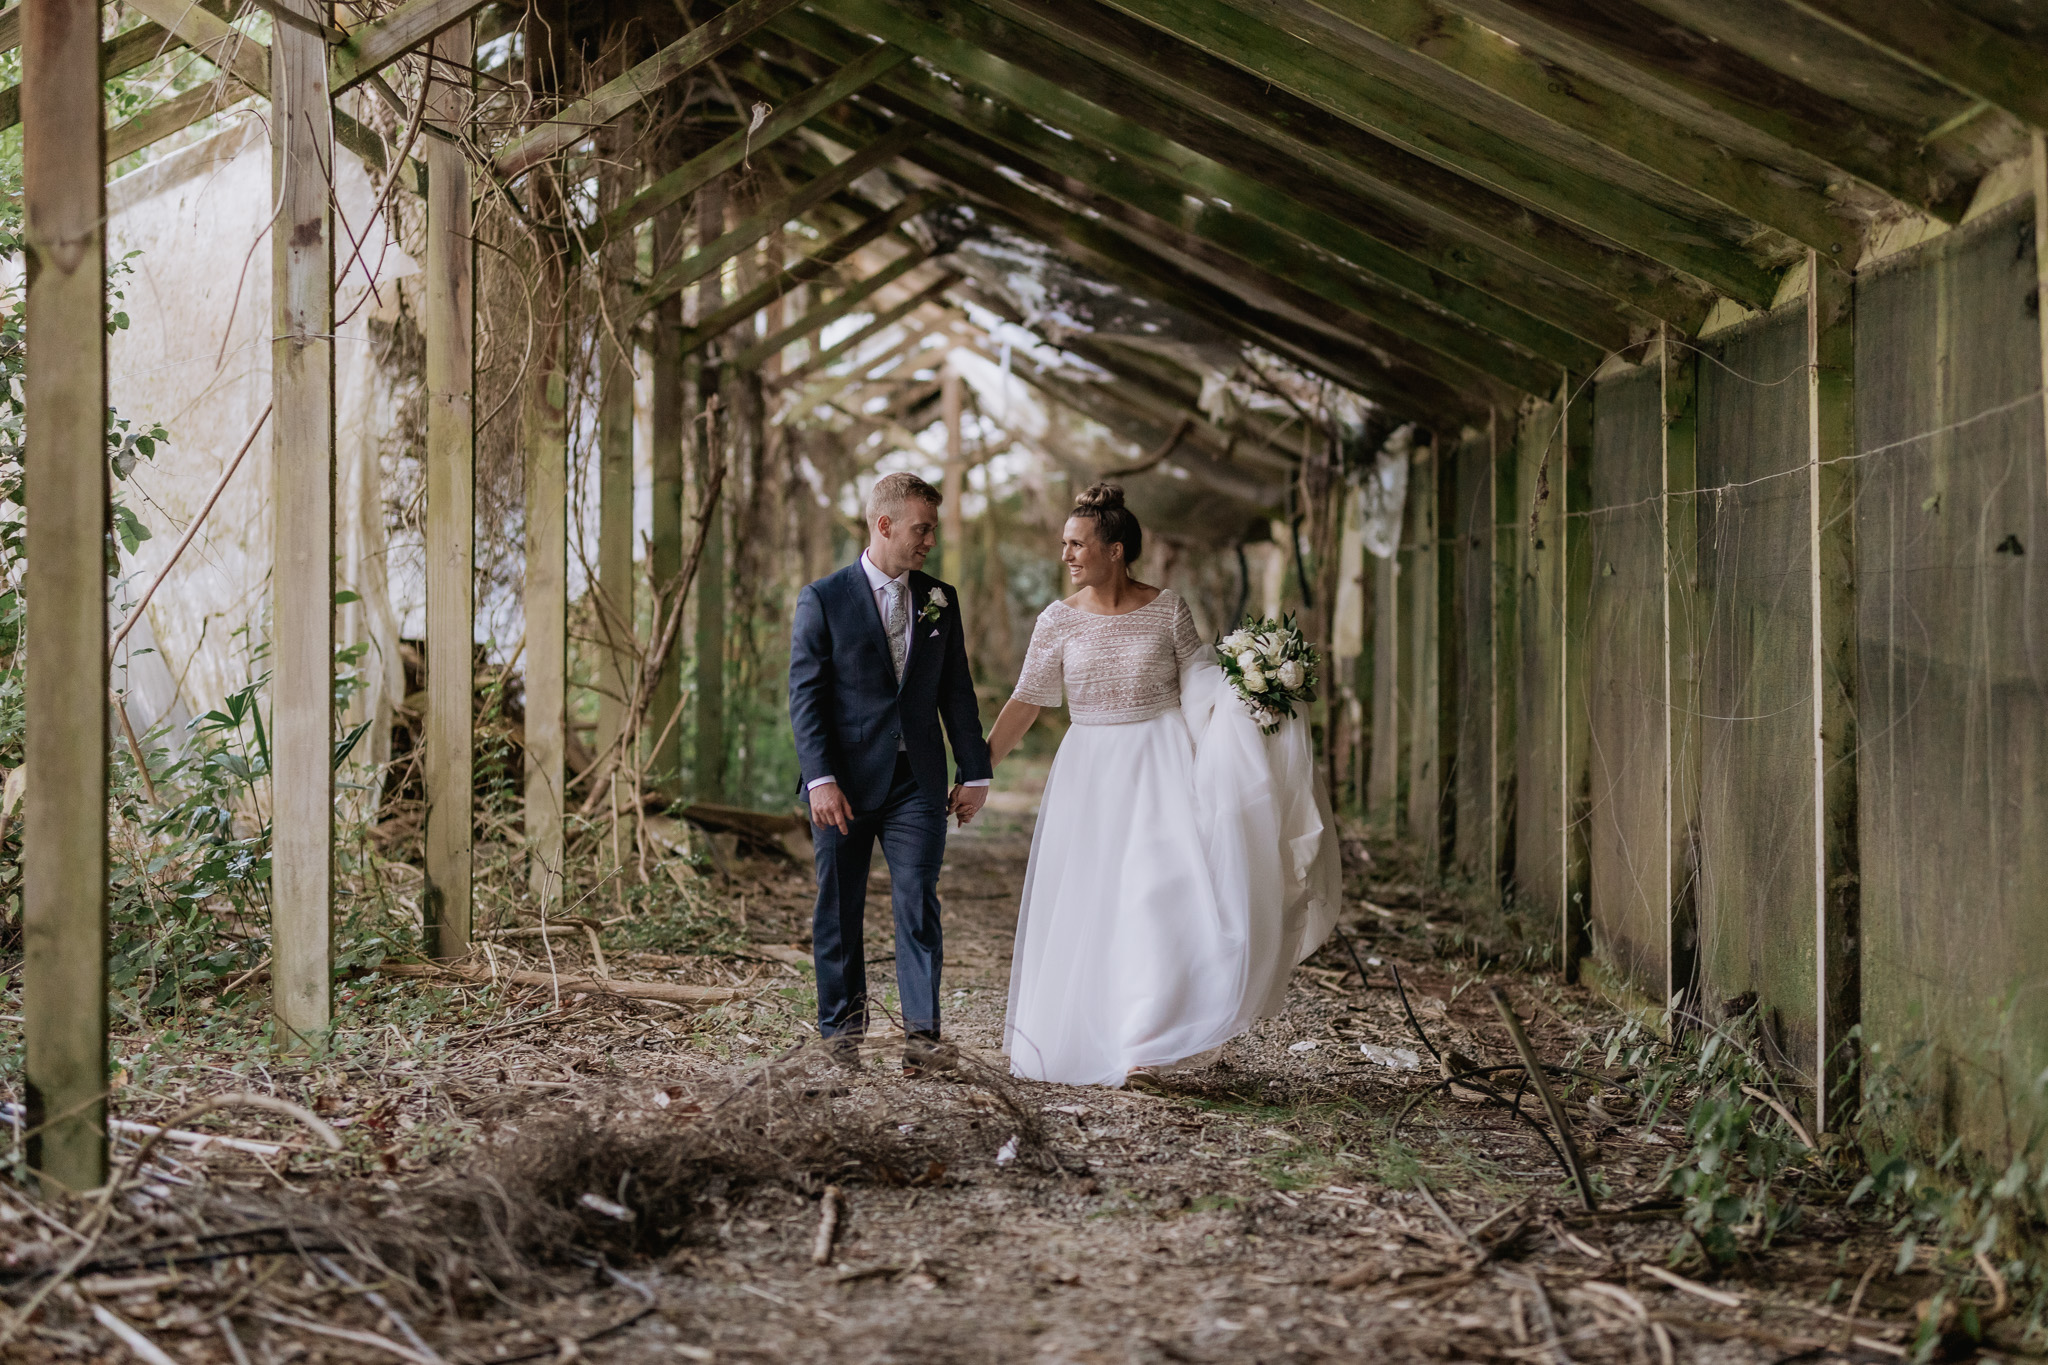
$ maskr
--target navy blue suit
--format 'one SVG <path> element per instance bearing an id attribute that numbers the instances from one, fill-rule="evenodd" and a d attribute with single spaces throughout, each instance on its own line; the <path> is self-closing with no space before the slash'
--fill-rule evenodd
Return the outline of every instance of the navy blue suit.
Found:
<path id="1" fill-rule="evenodd" d="M 813 933 L 821 1035 L 857 1036 L 865 1030 L 868 1006 L 863 937 L 866 881 L 878 839 L 890 870 L 899 992 L 905 1030 L 912 1037 L 937 1038 L 943 953 L 937 884 L 943 857 L 947 816 L 946 740 L 950 739 L 960 782 L 988 779 L 993 773 L 975 699 L 955 590 L 918 571 L 909 574 L 909 657 L 899 686 L 887 636 L 866 572 L 859 561 L 802 589 L 794 613 L 789 689 L 790 709 L 803 786 L 828 775 L 836 780 L 854 813 L 847 832 L 813 825 L 818 888 Z M 928 610 L 935 587 L 946 601 L 933 618 Z"/>

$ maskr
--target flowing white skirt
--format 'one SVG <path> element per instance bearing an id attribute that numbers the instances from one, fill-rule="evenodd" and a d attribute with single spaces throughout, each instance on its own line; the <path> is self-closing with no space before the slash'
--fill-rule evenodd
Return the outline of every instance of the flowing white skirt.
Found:
<path id="1" fill-rule="evenodd" d="M 1338 914 L 1341 883 L 1334 822 L 1312 756 L 1306 721 L 1288 720 L 1271 736 L 1261 734 L 1212 663 L 1183 670 L 1181 709 L 1140 723 L 1073 726 L 1060 746 L 1042 800 L 1021 902 L 1004 1043 L 1016 1076 L 1072 1084 L 1121 1085 L 1132 1068 L 1167 1066 L 1215 1048 L 1283 1007 L 1290 970 L 1325 941 Z"/>

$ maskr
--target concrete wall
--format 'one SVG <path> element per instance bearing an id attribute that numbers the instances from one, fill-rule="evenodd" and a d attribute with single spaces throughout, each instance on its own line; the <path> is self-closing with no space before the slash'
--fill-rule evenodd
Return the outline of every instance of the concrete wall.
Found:
<path id="1" fill-rule="evenodd" d="M 2048 1058 L 2048 494 L 2042 428 L 2040 333 L 2031 205 L 2024 202 L 1937 240 L 1909 261 L 1859 280 L 1857 306 L 1859 486 L 1857 500 L 1859 799 L 1863 1023 L 1878 1066 L 1909 1063 L 1905 1050 L 1924 1040 L 1937 1048 L 1908 1074 L 1938 1104 L 1946 1126 L 1999 1153 L 2048 1115 L 2038 1098 Z M 2036 1101 L 2007 1128 L 2002 1098 Z"/>
<path id="2" fill-rule="evenodd" d="M 1789 279 L 1784 306 L 1703 339 L 1648 346 L 1592 383 L 1573 375 L 1553 402 L 1529 402 L 1485 444 L 1466 435 L 1441 477 L 1455 630 L 1431 642 L 1423 593 L 1404 583 L 1405 646 L 1430 645 L 1458 713 L 1449 723 L 1455 867 L 1477 874 L 1494 858 L 1512 893 L 1552 922 L 1567 962 L 1579 951 L 1574 914 L 1583 907 L 1590 950 L 1616 979 L 1711 1019 L 1757 1004 L 1770 1050 L 1793 1082 L 1818 1075 L 1825 989 L 1863 1026 L 1872 1067 L 1927 1101 L 1920 1116 L 1997 1157 L 2048 1123 L 2048 487 L 2034 207 L 2020 200 L 1865 272 L 1854 282 L 1854 437 L 1811 420 L 1816 371 L 1809 366 L 1808 289 Z M 1854 763 L 1851 873 L 1817 872 L 1816 786 Z M 1854 568 L 1855 697 L 1844 721 L 1830 706 L 1817 733 L 1815 699 L 1843 695 L 1825 644 L 1847 604 L 1824 578 L 1845 555 Z M 1822 904 L 1849 918 L 1836 961 L 1816 949 Z M 1433 671 L 1409 657 L 1403 675 L 1424 686 Z M 1816 665 L 1815 611 L 1828 614 Z M 1427 738 L 1411 712 L 1408 739 Z"/>
<path id="3" fill-rule="evenodd" d="M 1664 593 L 1661 376 L 1655 364 L 1602 380 L 1595 386 L 1590 512 L 1584 522 L 1592 568 L 1588 620 L 1589 658 L 1584 711 L 1574 718 L 1588 737 L 1589 792 L 1590 921 L 1594 949 L 1629 985 L 1658 1001 L 1664 992 L 1667 921 Z"/>

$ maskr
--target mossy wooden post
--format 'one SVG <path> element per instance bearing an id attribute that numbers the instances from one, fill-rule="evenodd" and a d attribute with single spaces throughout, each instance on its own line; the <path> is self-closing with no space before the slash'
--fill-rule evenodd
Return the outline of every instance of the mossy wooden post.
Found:
<path id="1" fill-rule="evenodd" d="M 331 1020 L 333 734 L 334 351 L 333 300 L 334 244 L 329 182 L 334 153 L 327 45 L 318 34 L 281 22 L 271 45 L 272 137 L 277 210 L 270 234 L 273 250 L 273 531 L 271 736 L 272 750 L 272 1005 L 286 1047 L 318 1046 Z M 325 11 L 308 0 L 279 0 L 304 17 L 322 18 Z"/>
<path id="2" fill-rule="evenodd" d="M 1512 885 L 1514 874 L 1514 843 L 1517 709 L 1521 675 L 1519 604 L 1522 538 L 1518 533 L 1518 448 L 1509 424 L 1497 409 L 1489 415 L 1490 450 L 1493 462 L 1491 551 L 1493 572 L 1492 595 L 1493 664 L 1492 712 L 1491 716 L 1494 790 L 1492 796 L 1492 874 L 1499 889 Z"/>
<path id="3" fill-rule="evenodd" d="M 1570 374 L 1561 400 L 1563 429 L 1561 478 L 1563 505 L 1559 526 L 1563 547 L 1560 725 L 1562 738 L 1562 861 L 1563 871 L 1561 941 L 1566 979 L 1576 980 L 1579 961 L 1591 951 L 1590 907 L 1590 725 L 1588 689 L 1591 667 L 1589 616 L 1593 571 L 1590 526 L 1594 424 L 1593 386 L 1586 375 Z"/>
<path id="4" fill-rule="evenodd" d="M 1397 799 L 1400 768 L 1400 731 L 1399 682 L 1402 649 L 1400 633 L 1401 557 L 1398 553 L 1373 560 L 1372 725 L 1365 798 L 1367 813 L 1377 819 L 1390 818 Z"/>
<path id="5" fill-rule="evenodd" d="M 1697 359 L 1691 348 L 1675 345 L 1667 332 L 1659 351 L 1662 398 L 1663 478 L 1665 701 L 1666 711 L 1664 760 L 1667 827 L 1664 891 L 1667 910 L 1665 1002 L 1668 1007 L 1692 984 L 1697 962 L 1697 838 L 1700 785 L 1699 644 L 1697 633 L 1701 621 L 1697 499 Z"/>
<path id="6" fill-rule="evenodd" d="M 446 960 L 468 955 L 472 927 L 474 479 L 474 249 L 468 160 L 456 139 L 472 105 L 473 22 L 465 19 L 435 39 L 428 97 L 432 128 L 422 148 L 428 171 L 425 326 L 428 408 L 426 485 L 427 707 L 425 730 L 424 915 L 428 953 Z"/>
<path id="7" fill-rule="evenodd" d="M 23 206 L 27 261 L 26 496 L 32 535 L 23 584 L 37 621 L 26 677 L 26 786 L 22 859 L 27 1159 L 43 1180 L 74 1192 L 106 1182 L 106 774 L 109 725 L 105 692 L 107 623 L 104 536 L 107 514 L 104 192 L 101 167 L 100 5 L 94 0 L 34 0 L 22 9 Z"/>
<path id="8" fill-rule="evenodd" d="M 721 801 L 725 793 L 726 752 L 723 675 L 727 585 L 724 526 L 725 512 L 722 506 L 709 518 L 696 579 L 694 794 L 698 800 Z M 707 347 L 697 370 L 696 396 L 698 409 L 693 426 L 694 482 L 701 499 L 723 457 L 726 422 L 721 407 L 718 356 L 721 342 Z M 708 182 L 696 195 L 697 237 L 700 252 L 718 239 L 724 228 L 726 194 L 723 178 Z M 697 318 L 708 317 L 723 301 L 720 273 L 710 272 L 698 283 Z"/>
<path id="9" fill-rule="evenodd" d="M 1809 251 L 1807 300 L 1809 584 L 1811 611 L 1812 750 L 1815 847 L 1813 901 L 1816 955 L 1816 1126 L 1827 1129 L 1854 1108 L 1854 1097 L 1841 1091 L 1853 1074 L 1850 1033 L 1860 1017 L 1858 943 L 1860 936 L 1856 696 L 1857 670 L 1854 515 L 1856 471 L 1853 279 L 1817 252 Z"/>
<path id="10" fill-rule="evenodd" d="M 1455 850 L 1457 806 L 1459 716 L 1464 700 L 1459 689 L 1464 675 L 1462 633 L 1460 559 L 1460 519 L 1458 513 L 1459 462 L 1474 457 L 1470 443 L 1461 439 L 1439 441 L 1436 448 L 1435 595 L 1428 607 L 1435 612 L 1435 689 L 1430 720 L 1436 727 L 1437 783 L 1437 810 L 1432 829 L 1436 843 L 1436 867 L 1448 866 Z"/>
<path id="11" fill-rule="evenodd" d="M 1404 718 L 1409 734 L 1407 762 L 1407 795 L 1403 827 L 1409 835 L 1431 846 L 1428 866 L 1434 867 L 1441 792 L 1438 711 L 1439 674 L 1438 669 L 1438 491 L 1444 447 L 1436 441 L 1417 450 L 1411 465 L 1403 540 L 1407 570 L 1403 579 L 1405 621 Z"/>
<path id="12" fill-rule="evenodd" d="M 529 178 L 529 209 L 541 226 L 533 279 L 535 317 L 533 361 L 527 368 L 521 400 L 526 535 L 523 603 L 525 622 L 524 814 L 530 888 L 545 906 L 559 903 L 563 872 L 566 736 L 566 487 L 567 391 L 565 317 L 566 268 L 556 228 L 563 217 L 562 197 L 551 164 L 534 167 Z M 530 9 L 524 36 L 526 75 L 542 112 L 559 83 L 566 7 L 555 2 Z"/>
<path id="13" fill-rule="evenodd" d="M 653 309 L 650 411 L 651 479 L 650 571 L 653 583 L 667 589 L 681 572 L 685 552 L 683 507 L 684 487 L 683 454 L 687 429 L 684 395 L 685 378 L 680 347 L 683 302 L 678 294 L 669 294 Z M 680 719 L 671 724 L 681 697 L 680 672 L 684 640 L 680 631 L 656 679 L 646 717 L 652 747 L 643 755 L 657 788 L 673 791 L 680 766 Z M 658 265 L 678 255 L 682 237 L 682 211 L 672 208 L 655 217 L 653 231 L 654 258 Z"/>
<path id="14" fill-rule="evenodd" d="M 635 414 L 634 334 L 627 322 L 636 263 L 636 240 L 628 231 L 609 236 L 599 254 L 600 289 L 605 305 L 598 319 L 595 338 L 599 375 L 598 450 L 598 578 L 594 627 L 598 642 L 596 751 L 601 754 L 617 742 L 629 711 L 635 627 L 633 537 L 634 418 Z M 639 178 L 632 158 L 637 120 L 629 112 L 610 124 L 600 141 L 608 150 L 599 169 L 599 201 L 605 211 L 615 208 L 637 191 Z"/>
<path id="15" fill-rule="evenodd" d="M 965 569 L 965 542 L 964 519 L 961 505 L 965 472 L 962 437 L 962 380 L 952 364 L 945 364 L 941 380 L 941 406 L 946 435 L 946 461 L 942 484 L 942 533 L 939 545 L 942 557 L 936 576 L 957 586 L 963 578 Z"/>

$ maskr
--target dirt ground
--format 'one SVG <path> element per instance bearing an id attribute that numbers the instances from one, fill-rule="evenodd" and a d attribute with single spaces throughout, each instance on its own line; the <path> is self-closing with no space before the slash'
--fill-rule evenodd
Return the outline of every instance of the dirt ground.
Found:
<path id="1" fill-rule="evenodd" d="M 1731 1272 L 1664 1270 L 1682 1229 L 1657 1177 L 1684 1140 L 1682 1113 L 1645 1126 L 1620 1086 L 1570 1105 L 1601 1204 L 1589 1215 L 1541 1138 L 1504 1109 L 1437 1095 L 1392 1132 L 1400 1108 L 1438 1077 L 1392 989 L 1386 963 L 1400 963 L 1418 1020 L 1436 1046 L 1489 1066 L 1516 1060 L 1482 974 L 1441 950 L 1448 911 L 1438 892 L 1396 878 L 1384 849 L 1379 865 L 1352 870 L 1347 923 L 1368 979 L 1333 945 L 1299 973 L 1287 1012 L 1230 1046 L 1213 1066 L 1166 1078 L 1163 1094 L 1008 1083 L 976 1067 L 953 1079 L 904 1080 L 890 1039 L 871 1040 L 858 1075 L 798 1053 L 812 1024 L 809 973 L 764 950 L 808 943 L 807 871 L 756 859 L 732 882 L 757 959 L 614 957 L 614 972 L 743 988 L 739 1001 L 710 1009 L 490 990 L 449 992 L 435 1008 L 467 1018 L 449 1034 L 392 1024 L 348 1056 L 295 1071 L 195 1054 L 188 1074 L 152 1073 L 160 1095 L 259 1081 L 325 1115 L 347 1146 L 329 1157 L 287 1118 L 220 1111 L 197 1125 L 286 1143 L 276 1157 L 163 1144 L 103 1244 L 0 1357 L 25 1360 L 150 1358 L 112 1337 L 108 1315 L 182 1362 L 485 1361 L 1112 1362 L 1379 1359 L 1679 1362 L 1899 1359 L 1928 1276 L 1894 1273 L 1898 1248 L 1878 1230 L 1824 1209 Z M 1016 899 L 1029 850 L 1032 793 L 1009 789 L 950 848 L 945 872 L 947 1036 L 997 1069 Z M 408 1272 L 391 1247 L 433 1248 L 455 1187 L 500 1179 L 505 1201 L 552 1200 L 549 1267 L 521 1286 L 483 1272 Z M 1497 974 L 1547 1062 L 1625 1020 L 1616 1007 L 1537 975 Z M 11 1188 L 0 1209 L 10 1304 L 72 1251 L 79 1210 L 36 1211 Z M 892 972 L 885 880 L 877 871 L 867 947 L 878 980 Z M 840 1216 L 828 1255 L 813 1263 L 827 1183 Z M 726 1123 L 732 1157 L 703 1158 L 701 1133 Z M 353 990 L 423 992 L 372 978 Z"/>

